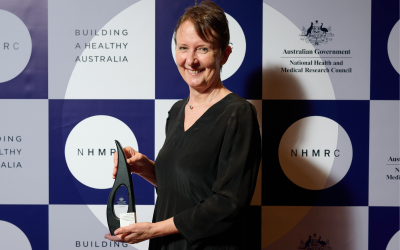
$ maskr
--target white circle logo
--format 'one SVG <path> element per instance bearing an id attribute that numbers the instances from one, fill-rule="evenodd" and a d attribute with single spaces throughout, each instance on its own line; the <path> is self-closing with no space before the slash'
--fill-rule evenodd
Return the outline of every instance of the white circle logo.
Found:
<path id="1" fill-rule="evenodd" d="M 353 152 L 351 142 L 349 137 L 345 130 L 337 123 L 329 118 L 318 116 L 311 116 L 299 120 L 292 124 L 285 132 L 280 142 L 279 149 L 279 159 L 282 169 L 287 177 L 295 184 L 303 188 L 311 190 L 319 190 L 331 187 L 339 182 L 347 173 L 351 165 Z"/>
<path id="2" fill-rule="evenodd" d="M 400 19 L 393 27 L 389 36 L 387 48 L 388 52 L 389 59 L 392 65 L 396 71 L 400 74 L 400 50 L 399 46 L 400 42 L 399 36 L 400 38 Z"/>
<path id="3" fill-rule="evenodd" d="M 246 51 L 246 41 L 243 30 L 237 21 L 233 17 L 226 13 L 225 13 L 229 24 L 230 36 L 230 45 L 232 48 L 232 52 L 227 62 L 223 67 L 221 74 L 221 80 L 223 81 L 227 79 L 233 75 L 237 71 L 241 65 L 244 59 Z M 173 36 L 172 35 L 171 47 L 172 55 L 175 62 L 176 62 L 175 53 L 176 48 L 175 43 Z"/>
<path id="4" fill-rule="evenodd" d="M 65 156 L 68 167 L 72 175 L 81 183 L 89 187 L 97 189 L 104 189 L 111 188 L 114 182 L 111 177 L 113 165 L 113 154 L 116 150 L 115 140 L 118 140 L 122 146 L 130 146 L 139 151 L 136 137 L 127 125 L 121 121 L 111 116 L 98 115 L 87 118 L 78 123 L 72 130 L 67 139 L 65 147 Z"/>
<path id="5" fill-rule="evenodd" d="M 18 17 L 13 14 L 9 12 L 4 10 L 0 10 L 0 57 L 0 68 L 2 69 L 2 73 L 0 75 L 0 83 L 8 81 L 14 78 L 20 74 L 25 68 L 28 63 L 31 56 L 32 48 L 32 43 L 30 33 L 25 25 Z"/>
<path id="6" fill-rule="evenodd" d="M 0 249 L 22 249 L 31 250 L 32 248 L 28 238 L 27 237 L 24 233 L 24 232 L 14 225 L 8 222 L 0 220 L 0 231 L 2 232 L 0 235 Z"/>

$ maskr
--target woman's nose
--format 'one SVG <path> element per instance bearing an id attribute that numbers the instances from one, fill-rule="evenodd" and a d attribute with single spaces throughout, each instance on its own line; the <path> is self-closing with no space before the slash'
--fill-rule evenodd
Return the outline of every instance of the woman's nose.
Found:
<path id="1" fill-rule="evenodd" d="M 194 65 L 198 63 L 198 61 L 195 51 L 190 51 L 192 52 L 188 53 L 186 60 L 188 65 Z"/>

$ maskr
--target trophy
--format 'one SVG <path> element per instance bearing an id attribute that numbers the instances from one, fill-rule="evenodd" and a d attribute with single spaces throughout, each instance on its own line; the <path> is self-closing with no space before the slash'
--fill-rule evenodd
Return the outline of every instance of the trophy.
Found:
<path id="1" fill-rule="evenodd" d="M 129 203 L 128 206 L 127 214 L 123 214 L 124 216 L 124 220 L 127 220 L 129 224 L 136 223 L 136 213 L 134 193 L 130 170 L 126 160 L 125 154 L 121 145 L 116 139 L 115 141 L 117 147 L 118 157 L 118 168 L 114 184 L 112 188 L 108 199 L 107 208 L 107 217 L 108 225 L 111 235 L 115 236 L 114 235 L 114 231 L 119 228 L 126 225 L 120 225 L 124 223 L 122 223 L 121 218 L 115 215 L 114 205 L 115 197 L 118 191 L 121 187 L 125 186 L 128 192 Z"/>

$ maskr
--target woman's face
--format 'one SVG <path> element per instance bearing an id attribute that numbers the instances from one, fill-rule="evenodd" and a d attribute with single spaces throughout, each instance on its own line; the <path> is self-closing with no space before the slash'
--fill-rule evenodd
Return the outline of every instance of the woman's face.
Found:
<path id="1" fill-rule="evenodd" d="M 189 21 L 184 21 L 178 29 L 176 36 L 176 61 L 179 72 L 189 86 L 199 91 L 204 91 L 212 85 L 218 83 L 220 80 L 220 65 L 223 65 L 227 61 L 223 58 L 225 53 L 220 53 L 219 48 L 216 46 L 208 42 L 203 41 L 197 34 L 193 23 Z"/>

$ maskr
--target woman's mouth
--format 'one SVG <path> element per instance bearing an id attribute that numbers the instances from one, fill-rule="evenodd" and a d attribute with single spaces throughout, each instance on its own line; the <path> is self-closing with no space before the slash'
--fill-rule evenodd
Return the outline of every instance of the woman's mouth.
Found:
<path id="1" fill-rule="evenodd" d="M 203 70 L 204 72 L 204 69 L 200 70 L 191 70 L 187 69 L 187 70 L 191 76 L 192 74 L 193 76 L 198 74 L 202 72 Z"/>

